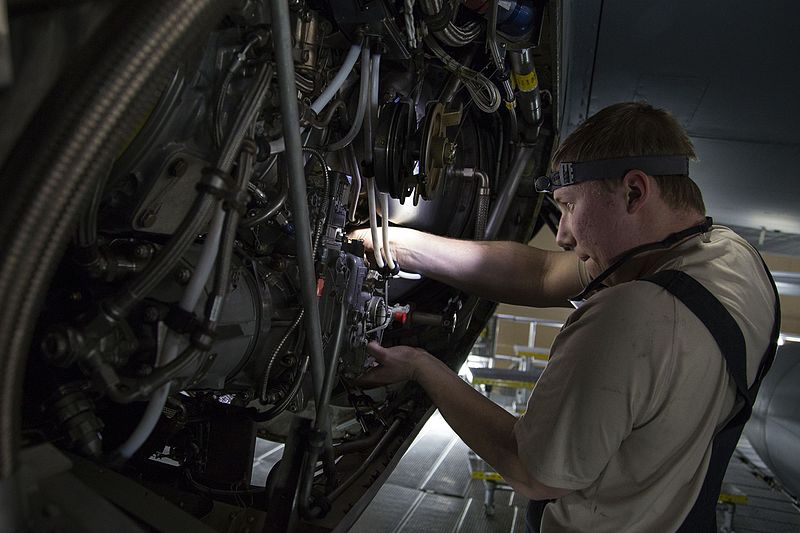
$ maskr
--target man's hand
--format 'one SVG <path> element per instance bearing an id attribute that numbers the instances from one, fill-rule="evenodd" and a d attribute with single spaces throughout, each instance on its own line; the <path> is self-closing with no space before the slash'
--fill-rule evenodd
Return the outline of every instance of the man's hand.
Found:
<path id="1" fill-rule="evenodd" d="M 373 340 L 367 347 L 368 353 L 375 358 L 379 365 L 368 370 L 358 379 L 358 384 L 365 388 L 373 387 L 410 380 L 415 380 L 419 364 L 425 357 L 433 357 L 424 350 L 407 346 L 398 346 L 385 348 Z"/>
<path id="2" fill-rule="evenodd" d="M 371 231 L 369 228 L 363 228 L 352 231 L 347 236 L 352 240 L 359 240 L 363 241 L 366 252 L 371 253 L 374 247 L 372 242 Z"/>

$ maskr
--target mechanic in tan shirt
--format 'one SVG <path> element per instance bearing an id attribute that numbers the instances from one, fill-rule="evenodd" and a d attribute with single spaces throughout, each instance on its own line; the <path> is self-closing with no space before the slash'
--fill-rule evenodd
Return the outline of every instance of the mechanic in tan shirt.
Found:
<path id="1" fill-rule="evenodd" d="M 564 184 L 552 193 L 562 212 L 557 239 L 564 252 L 545 251 L 517 243 L 460 241 L 403 229 L 393 230 L 391 246 L 402 267 L 496 301 L 540 307 L 562 305 L 597 276 L 604 279 L 604 289 L 595 292 L 571 315 L 552 346 L 550 362 L 535 387 L 526 414 L 517 419 L 473 389 L 434 356 L 422 350 L 403 346 L 384 348 L 372 343 L 369 348 L 379 364 L 362 379 L 366 386 L 412 379 L 422 386 L 453 429 L 519 493 L 536 501 L 553 500 L 528 527 L 534 531 L 677 531 L 696 500 L 708 468 L 712 437 L 731 415 L 736 391 L 719 348 L 704 324 L 664 288 L 639 278 L 667 268 L 684 271 L 705 286 L 728 310 L 743 333 L 746 347 L 748 385 L 752 383 L 769 342 L 775 316 L 775 295 L 757 252 L 731 230 L 707 223 L 701 193 L 688 174 L 688 164 L 673 172 L 674 162 L 696 157 L 687 134 L 668 113 L 637 102 L 612 105 L 591 117 L 563 142 L 553 158 L 555 169 L 562 162 L 609 162 L 617 177 Z M 630 251 L 652 243 L 660 243 L 639 254 Z M 364 231 L 358 235 L 370 249 L 369 235 Z"/>

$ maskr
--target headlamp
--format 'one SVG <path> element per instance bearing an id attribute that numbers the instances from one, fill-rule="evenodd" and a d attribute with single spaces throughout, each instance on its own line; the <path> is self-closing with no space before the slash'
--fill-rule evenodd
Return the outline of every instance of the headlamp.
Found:
<path id="1" fill-rule="evenodd" d="M 636 169 L 640 170 L 651 176 L 658 176 L 673 175 L 688 176 L 689 166 L 689 157 L 682 155 L 676 156 L 638 156 L 580 162 L 561 162 L 557 171 L 548 176 L 539 177 L 535 183 L 537 192 L 552 192 L 559 188 L 587 181 L 622 177 L 626 172 Z"/>

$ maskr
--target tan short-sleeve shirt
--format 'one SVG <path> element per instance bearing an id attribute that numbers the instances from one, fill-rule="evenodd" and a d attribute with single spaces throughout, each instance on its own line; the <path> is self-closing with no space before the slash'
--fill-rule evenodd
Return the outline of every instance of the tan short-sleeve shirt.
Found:
<path id="1" fill-rule="evenodd" d="M 546 507 L 542 531 L 674 531 L 687 515 L 699 491 L 708 466 L 712 436 L 734 405 L 735 389 L 717 345 L 700 320 L 663 288 L 647 281 L 621 282 L 597 293 L 571 315 L 552 346 L 550 361 L 534 390 L 526 413 L 514 426 L 520 455 L 530 474 L 543 484 L 574 491 Z M 774 317 L 774 294 L 756 252 L 740 237 L 725 227 L 715 226 L 706 235 L 693 237 L 669 249 L 638 258 L 644 269 L 636 278 L 664 269 L 679 269 L 696 278 L 724 304 L 743 331 L 746 343 L 750 384 L 768 344 Z"/>

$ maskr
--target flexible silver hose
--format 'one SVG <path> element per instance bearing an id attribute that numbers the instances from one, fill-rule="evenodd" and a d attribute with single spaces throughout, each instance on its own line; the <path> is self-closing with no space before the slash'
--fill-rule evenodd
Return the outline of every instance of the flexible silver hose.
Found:
<path id="1" fill-rule="evenodd" d="M 482 111 L 488 113 L 494 113 L 500 106 L 502 99 L 499 90 L 487 77 L 480 73 L 461 64 L 444 51 L 432 36 L 428 35 L 423 38 L 425 43 L 442 62 L 447 70 L 459 76 L 472 97 L 475 104 Z"/>
<path id="2" fill-rule="evenodd" d="M 127 5 L 109 21 L 115 30 L 90 45 L 100 46 L 103 52 L 100 60 L 74 76 L 79 82 L 69 94 L 62 94 L 63 86 L 57 87 L 40 112 L 51 127 L 43 136 L 36 128 L 42 124 L 35 122 L 14 152 L 21 154 L 7 165 L 0 183 L 1 197 L 14 190 L 14 200 L 7 202 L 0 216 L 0 239 L 4 256 L 0 270 L 0 294 L 5 305 L 16 312 L 4 313 L 0 323 L 0 462 L 0 476 L 4 483 L 16 472 L 19 442 L 21 382 L 32 329 L 47 286 L 69 238 L 69 232 L 100 178 L 96 171 L 101 161 L 109 161 L 119 152 L 157 100 L 167 75 L 173 71 L 187 44 L 210 29 L 228 6 L 227 2 L 208 0 L 177 0 L 169 3 L 154 0 Z M 0 489 L 3 509 L 14 508 L 5 498 L 12 493 Z M 3 516 L 0 526 L 6 526 L 14 517 Z"/>

